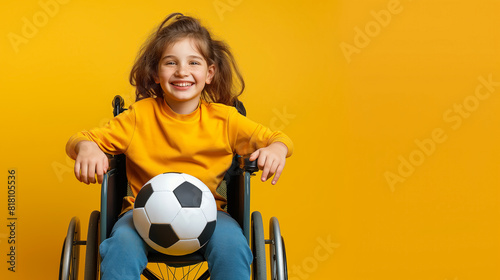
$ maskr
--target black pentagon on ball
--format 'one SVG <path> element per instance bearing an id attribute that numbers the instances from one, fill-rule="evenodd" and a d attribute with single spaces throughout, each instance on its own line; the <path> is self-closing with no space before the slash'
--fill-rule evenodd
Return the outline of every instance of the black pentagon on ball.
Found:
<path id="1" fill-rule="evenodd" d="M 149 233 L 149 239 L 160 246 L 166 248 L 168 248 L 180 240 L 174 231 L 170 224 L 151 224 L 150 230 Z"/>
<path id="2" fill-rule="evenodd" d="M 208 222 L 205 228 L 198 238 L 198 240 L 201 246 L 208 242 L 208 241 L 212 235 L 215 229 L 216 223 L 216 221 L 210 221 L 212 222 Z"/>
<path id="3" fill-rule="evenodd" d="M 176 197 L 180 204 L 184 208 L 195 208 L 200 207 L 202 199 L 203 194 L 201 190 L 191 183 L 186 181 L 181 184 L 173 191 Z"/>
<path id="4" fill-rule="evenodd" d="M 153 193 L 154 191 L 151 184 L 149 183 L 142 187 L 135 200 L 134 207 L 135 208 L 144 208 L 148 200 Z"/>

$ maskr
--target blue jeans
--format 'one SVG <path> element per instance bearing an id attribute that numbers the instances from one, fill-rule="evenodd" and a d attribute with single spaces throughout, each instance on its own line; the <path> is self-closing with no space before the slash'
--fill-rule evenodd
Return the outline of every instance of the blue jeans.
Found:
<path id="1" fill-rule="evenodd" d="M 250 267 L 253 257 L 247 241 L 243 234 L 242 230 L 238 223 L 228 214 L 222 211 L 218 211 L 216 227 L 214 232 L 208 243 L 200 249 L 207 261 L 211 275 L 211 279 L 216 280 L 243 280 L 250 279 Z M 143 240 L 135 229 L 133 222 L 132 210 L 122 216 L 113 227 L 111 237 L 103 241 L 100 246 L 100 254 L 102 259 L 101 266 L 102 280 L 109 280 L 116 279 L 119 280 L 139 280 L 142 272 L 147 267 L 147 256 L 148 252 L 153 251 Z"/>

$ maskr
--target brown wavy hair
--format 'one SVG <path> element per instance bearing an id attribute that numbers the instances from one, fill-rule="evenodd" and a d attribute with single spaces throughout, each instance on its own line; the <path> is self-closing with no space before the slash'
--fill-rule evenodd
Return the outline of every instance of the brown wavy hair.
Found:
<path id="1" fill-rule="evenodd" d="M 160 85 L 155 83 L 155 79 L 158 75 L 159 63 L 165 49 L 182 39 L 186 38 L 190 38 L 194 39 L 195 45 L 200 53 L 209 65 L 215 65 L 215 71 L 214 76 L 210 84 L 206 84 L 201 94 L 201 98 L 208 102 L 213 102 L 222 103 L 228 105 L 233 105 L 237 102 L 237 97 L 242 94 L 245 87 L 244 81 L 229 47 L 225 42 L 213 39 L 207 29 L 201 25 L 199 21 L 195 18 L 178 13 L 172 13 L 161 23 L 156 31 L 151 34 L 140 50 L 131 71 L 129 79 L 130 83 L 136 87 L 136 101 L 149 97 L 163 97 L 163 91 Z"/>

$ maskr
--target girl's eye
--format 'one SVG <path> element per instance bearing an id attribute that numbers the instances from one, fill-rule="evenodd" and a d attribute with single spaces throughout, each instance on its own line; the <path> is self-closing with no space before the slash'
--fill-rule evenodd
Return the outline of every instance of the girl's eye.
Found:
<path id="1" fill-rule="evenodd" d="M 164 64 L 167 65 L 175 65 L 175 62 L 171 61 L 168 61 Z"/>
<path id="2" fill-rule="evenodd" d="M 193 61 L 189 63 L 192 65 L 200 65 L 200 63 L 196 61 Z"/>

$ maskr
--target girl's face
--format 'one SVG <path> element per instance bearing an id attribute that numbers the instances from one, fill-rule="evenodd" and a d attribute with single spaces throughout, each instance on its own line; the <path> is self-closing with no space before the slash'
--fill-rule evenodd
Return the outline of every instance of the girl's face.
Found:
<path id="1" fill-rule="evenodd" d="M 180 114 L 187 114 L 193 112 L 198 106 L 201 93 L 205 85 L 210 83 L 213 77 L 215 69 L 215 65 L 208 65 L 203 57 L 196 48 L 193 39 L 189 38 L 184 38 L 169 47 L 165 49 L 159 62 L 158 77 L 155 77 L 155 82 L 161 85 L 164 93 L 164 99 L 173 111 Z"/>

